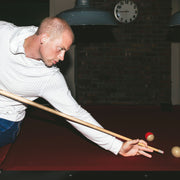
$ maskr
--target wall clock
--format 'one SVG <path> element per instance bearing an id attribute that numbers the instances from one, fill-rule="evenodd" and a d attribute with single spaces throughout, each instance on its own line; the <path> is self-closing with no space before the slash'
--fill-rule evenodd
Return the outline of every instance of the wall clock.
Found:
<path id="1" fill-rule="evenodd" d="M 115 6 L 114 9 L 114 14 L 117 20 L 122 23 L 129 23 L 135 20 L 138 14 L 138 8 L 136 4 L 131 0 L 123 0 L 119 1 Z"/>

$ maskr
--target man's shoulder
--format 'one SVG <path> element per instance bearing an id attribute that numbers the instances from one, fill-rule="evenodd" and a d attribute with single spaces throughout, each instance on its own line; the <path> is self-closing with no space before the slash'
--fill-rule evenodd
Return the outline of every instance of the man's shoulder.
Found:
<path id="1" fill-rule="evenodd" d="M 32 25 L 30 26 L 18 26 L 10 22 L 4 21 L 0 21 L 0 30 L 3 31 L 3 30 L 6 31 L 14 31 L 14 30 L 21 33 L 35 33 L 37 29 L 37 27 Z"/>
<path id="2" fill-rule="evenodd" d="M 4 29 L 8 30 L 9 29 L 10 30 L 15 28 L 16 26 L 12 23 L 4 21 L 0 21 L 0 29 Z"/>

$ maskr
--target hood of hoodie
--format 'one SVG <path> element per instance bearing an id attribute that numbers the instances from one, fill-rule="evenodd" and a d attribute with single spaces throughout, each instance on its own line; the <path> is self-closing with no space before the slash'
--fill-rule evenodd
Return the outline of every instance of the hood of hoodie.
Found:
<path id="1" fill-rule="evenodd" d="M 23 26 L 25 27 L 21 26 L 23 27 L 15 27 L 15 28 L 10 39 L 10 50 L 13 54 L 17 54 L 24 53 L 24 46 L 23 48 L 24 41 L 26 38 L 32 35 L 37 31 L 37 27 L 35 26 Z"/>

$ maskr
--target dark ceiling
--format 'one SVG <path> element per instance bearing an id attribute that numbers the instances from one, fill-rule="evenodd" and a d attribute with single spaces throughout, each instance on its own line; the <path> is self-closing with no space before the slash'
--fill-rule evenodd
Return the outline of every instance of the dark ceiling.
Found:
<path id="1" fill-rule="evenodd" d="M 39 25 L 39 24 L 43 18 L 49 16 L 49 0 L 7 0 L 1 0 L 0 11 L 0 20 L 4 20 L 12 22 L 17 25 Z"/>

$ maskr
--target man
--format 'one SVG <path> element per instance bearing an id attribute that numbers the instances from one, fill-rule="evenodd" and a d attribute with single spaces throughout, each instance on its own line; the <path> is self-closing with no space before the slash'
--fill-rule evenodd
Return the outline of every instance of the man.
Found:
<path id="1" fill-rule="evenodd" d="M 0 21 L 0 89 L 2 89 L 26 98 L 32 100 L 34 100 L 39 97 L 46 99 L 54 108 L 64 113 L 75 117 L 101 127 L 101 125 L 84 109 L 73 99 L 64 79 L 63 76 L 59 70 L 55 65 L 59 60 L 63 61 L 65 53 L 70 47 L 74 40 L 74 35 L 69 25 L 63 20 L 56 17 L 49 17 L 44 19 L 38 28 L 34 26 L 18 27 L 13 24 L 4 21 Z M 147 143 L 142 140 L 133 140 L 124 143 L 114 137 L 98 131 L 73 122 L 69 122 L 86 137 L 103 148 L 110 151 L 115 154 L 119 154 L 123 156 L 128 156 L 143 155 L 150 158 L 153 157 L 148 153 L 153 151 L 147 147 Z M 20 124 L 24 118 L 26 106 L 23 104 L 1 95 L 0 98 L 0 146 L 4 146 L 6 144 L 14 142 L 18 133 Z M 138 146 L 139 141 L 146 146 Z"/>

